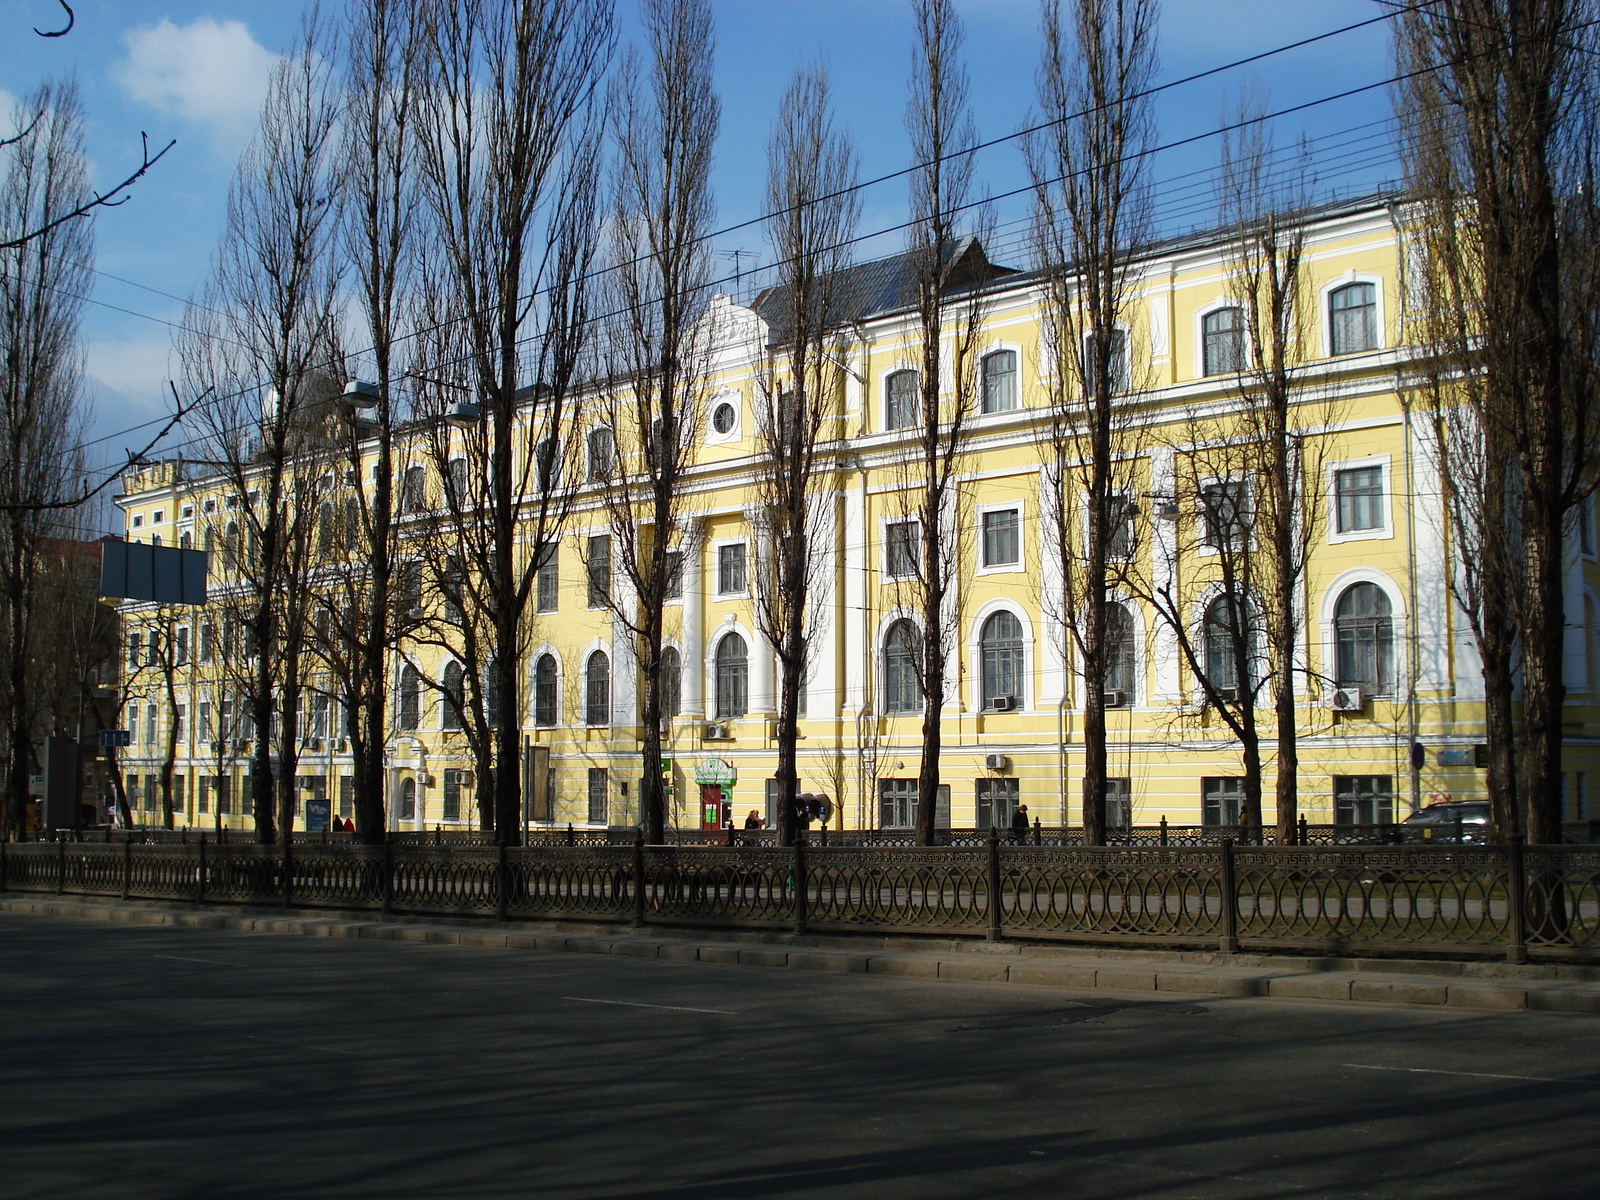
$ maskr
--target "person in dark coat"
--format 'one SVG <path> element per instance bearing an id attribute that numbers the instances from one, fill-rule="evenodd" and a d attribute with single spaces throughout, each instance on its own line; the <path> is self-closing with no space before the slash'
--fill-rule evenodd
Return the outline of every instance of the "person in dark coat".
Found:
<path id="1" fill-rule="evenodd" d="M 1011 823 L 1013 839 L 1017 844 L 1024 844 L 1028 837 L 1030 822 L 1026 804 L 1019 804 L 1014 812 Z"/>

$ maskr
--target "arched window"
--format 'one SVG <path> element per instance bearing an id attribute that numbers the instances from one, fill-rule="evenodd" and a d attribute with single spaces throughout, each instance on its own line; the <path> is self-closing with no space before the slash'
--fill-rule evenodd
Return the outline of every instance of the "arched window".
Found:
<path id="1" fill-rule="evenodd" d="M 744 638 L 736 633 L 728 633 L 719 641 L 715 654 L 715 718 L 721 720 L 743 717 L 747 709 L 748 648 Z"/>
<path id="2" fill-rule="evenodd" d="M 214 526 L 207 525 L 204 531 L 203 538 L 203 548 L 206 553 L 210 554 L 214 552 L 216 548 L 216 532 Z"/>
<path id="3" fill-rule="evenodd" d="M 412 778 L 406 778 L 401 781 L 399 809 L 399 818 L 403 820 L 414 820 L 417 814 L 416 801 L 416 781 Z"/>
<path id="4" fill-rule="evenodd" d="M 884 711 L 890 713 L 914 713 L 924 711 L 924 701 L 920 674 L 921 658 L 921 640 L 919 628 L 909 619 L 899 619 L 891 625 L 885 638 L 883 662 L 884 676 Z"/>
<path id="5" fill-rule="evenodd" d="M 1137 693 L 1136 648 L 1135 624 L 1131 615 L 1122 604 L 1113 604 L 1106 609 L 1105 652 L 1106 672 L 1104 690 L 1109 693 L 1118 692 L 1123 693 L 1124 703 L 1132 702 Z"/>
<path id="6" fill-rule="evenodd" d="M 181 549 L 193 549 L 193 544 L 192 532 L 186 531 L 180 535 L 179 545 Z"/>
<path id="7" fill-rule="evenodd" d="M 237 523 L 230 521 L 226 528 L 224 536 L 224 563 L 229 570 L 238 571 L 240 564 L 240 535 Z"/>
<path id="8" fill-rule="evenodd" d="M 679 650 L 669 646 L 663 648 L 660 662 L 659 693 L 661 715 L 666 718 L 677 717 L 681 708 L 682 662 Z"/>
<path id="9" fill-rule="evenodd" d="M 464 670 L 458 662 L 451 662 L 445 668 L 441 690 L 443 703 L 442 726 L 445 730 L 461 730 L 464 726 L 464 710 L 465 706 L 464 683 Z"/>
<path id="10" fill-rule="evenodd" d="M 1205 674 L 1214 689 L 1237 689 L 1240 683 L 1235 648 L 1242 639 L 1248 647 L 1251 636 L 1252 613 L 1248 604 L 1236 605 L 1233 597 L 1222 595 L 1213 599 L 1207 607 L 1204 620 L 1203 642 Z"/>
<path id="11" fill-rule="evenodd" d="M 446 484 L 450 499 L 456 507 L 464 507 L 467 503 L 467 484 L 468 474 L 467 459 L 460 457 L 450 460 L 447 467 Z"/>
<path id="12" fill-rule="evenodd" d="M 589 657 L 585 665 L 585 721 L 588 725 L 597 726 L 609 725 L 611 720 L 610 703 L 610 664 L 608 655 L 604 651 L 596 650 Z"/>
<path id="13" fill-rule="evenodd" d="M 1376 287 L 1371 283 L 1352 283 L 1334 290 L 1329 296 L 1330 349 L 1333 356 L 1375 350 L 1378 345 L 1376 302 Z"/>
<path id="14" fill-rule="evenodd" d="M 914 370 L 902 370 L 890 374 L 886 381 L 885 427 L 890 430 L 909 428 L 916 424 L 918 415 L 917 374 Z"/>
<path id="15" fill-rule="evenodd" d="M 1228 307 L 1215 310 L 1205 315 L 1202 322 L 1203 342 L 1203 375 L 1208 376 L 1236 373 L 1242 369 L 1244 357 L 1244 324 L 1242 308 Z"/>
<path id="16" fill-rule="evenodd" d="M 1024 649 L 1022 625 L 1014 613 L 1002 610 L 989 617 L 983 625 L 980 637 L 981 657 L 982 707 L 987 710 L 1002 710 L 1022 706 L 1024 702 Z"/>
<path id="17" fill-rule="evenodd" d="M 414 666 L 407 664 L 401 671 L 399 703 L 399 725 L 402 730 L 410 731 L 418 729 L 421 719 L 421 675 Z"/>
<path id="18" fill-rule="evenodd" d="M 986 355 L 982 361 L 982 412 L 991 413 L 1015 410 L 1018 406 L 1017 371 L 1017 356 L 1014 351 L 1000 350 Z"/>
<path id="19" fill-rule="evenodd" d="M 535 724 L 540 727 L 553 727 L 558 721 L 558 676 L 557 663 L 554 655 L 548 653 L 539 657 L 535 665 L 534 698 L 534 710 Z"/>
<path id="20" fill-rule="evenodd" d="M 1394 684 L 1393 657 L 1393 631 L 1390 602 L 1383 590 L 1373 583 L 1363 582 L 1352 585 L 1340 596 L 1335 610 L 1336 654 L 1336 682 L 1339 687 L 1359 688 L 1368 695 L 1386 695 L 1392 692 Z"/>

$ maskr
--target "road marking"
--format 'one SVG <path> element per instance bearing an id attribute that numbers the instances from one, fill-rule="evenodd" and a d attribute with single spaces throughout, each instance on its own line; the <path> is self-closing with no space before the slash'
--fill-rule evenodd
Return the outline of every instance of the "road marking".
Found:
<path id="1" fill-rule="evenodd" d="M 1452 1076 L 1555 1083 L 1583 1087 L 1600 1087 L 1600 1081 L 1504 1074 L 1458 1071 L 1435 1069 L 1385 1066 L 1362 1064 L 1342 1064 L 1345 1068 L 1408 1073 L 1419 1073 Z"/>
<path id="2" fill-rule="evenodd" d="M 717 1014 L 722 1015 L 738 1015 L 735 1011 L 653 1004 L 592 998 L 574 997 L 561 997 L 569 1001 L 666 1010 Z"/>
<path id="3" fill-rule="evenodd" d="M 269 1044 L 300 1049 L 308 1049 L 316 1051 L 361 1057 L 360 1053 L 336 1048 L 304 1043 L 280 1040 L 252 1035 L 240 1035 L 249 1040 L 254 1040 Z"/>
<path id="4" fill-rule="evenodd" d="M 248 964 L 220 960 L 159 954 L 154 954 L 153 957 L 177 961 L 191 962 L 242 968 L 247 968 Z"/>

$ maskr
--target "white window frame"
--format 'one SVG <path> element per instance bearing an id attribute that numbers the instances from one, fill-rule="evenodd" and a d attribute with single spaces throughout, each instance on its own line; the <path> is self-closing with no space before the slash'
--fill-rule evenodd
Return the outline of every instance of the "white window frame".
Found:
<path id="1" fill-rule="evenodd" d="M 1250 335 L 1247 304 L 1241 299 L 1229 296 L 1220 296 L 1194 310 L 1192 317 L 1192 371 L 1194 380 L 1225 386 L 1238 381 L 1239 373 L 1229 372 L 1206 375 L 1204 354 L 1205 340 L 1204 326 L 1206 317 L 1221 309 L 1238 308 L 1245 326 L 1241 332 L 1241 344 L 1242 366 L 1247 370 L 1253 354 L 1252 343 Z"/>
<path id="2" fill-rule="evenodd" d="M 714 539 L 711 543 L 711 568 L 714 574 L 713 599 L 717 601 L 729 601 L 739 599 L 747 599 L 751 595 L 750 583 L 753 566 L 750 550 L 750 540 L 748 536 L 734 538 Z M 725 592 L 721 590 L 721 551 L 724 546 L 743 545 L 745 556 L 745 587 L 739 591 Z"/>
<path id="3" fill-rule="evenodd" d="M 1113 395 L 1125 397 L 1133 393 L 1131 356 L 1133 345 L 1132 330 L 1126 322 L 1114 322 L 1114 332 L 1120 333 L 1124 340 L 1123 376 L 1118 382 L 1121 386 L 1113 387 Z M 1085 347 L 1091 335 L 1091 331 L 1085 330 L 1081 332 L 1078 348 L 1080 369 L 1082 366 Z M 1083 374 L 1080 370 L 1080 387 L 1084 380 Z"/>
<path id="4" fill-rule="evenodd" d="M 1211 545 L 1204 540 L 1206 515 L 1202 496 L 1206 488 L 1218 485 L 1242 484 L 1251 520 L 1246 522 L 1250 530 L 1247 544 L 1239 549 L 1249 552 L 1256 548 L 1253 519 L 1257 511 L 1257 500 L 1253 476 L 1241 474 L 1230 474 L 1225 476 L 1208 476 L 1197 479 L 1198 489 L 1194 499 L 1194 519 L 1196 523 L 1195 545 L 1197 557 L 1214 557 L 1221 553 L 1223 548 Z"/>
<path id="5" fill-rule="evenodd" d="M 1350 270 L 1321 286 L 1318 291 L 1318 316 L 1321 356 L 1325 359 L 1333 359 L 1332 341 L 1331 296 L 1334 291 L 1354 283 L 1374 284 L 1376 345 L 1370 350 L 1348 352 L 1337 356 L 1340 360 L 1358 358 L 1363 354 L 1379 353 L 1386 348 L 1385 332 L 1387 327 L 1386 297 L 1384 276 Z"/>
<path id="6" fill-rule="evenodd" d="M 1025 605 L 1008 597 L 998 597 L 979 607 L 968 625 L 967 642 L 969 690 L 967 712 L 1004 717 L 1008 715 L 984 709 L 982 632 L 988 619 L 998 611 L 1006 610 L 1016 617 L 1022 627 L 1023 647 L 1023 693 L 1019 698 L 1022 702 L 1016 713 L 1033 712 L 1038 700 L 1036 645 L 1037 640 L 1034 624 Z"/>
<path id="7" fill-rule="evenodd" d="M 534 729 L 570 728 L 572 723 L 561 719 L 565 714 L 562 702 L 566 680 L 566 672 L 563 657 L 555 646 L 547 641 L 531 649 L 528 664 L 527 708 L 525 726 Z M 556 672 L 555 680 L 556 720 L 549 726 L 539 725 L 537 721 L 537 669 L 539 661 L 548 654 L 554 660 Z"/>
<path id="8" fill-rule="evenodd" d="M 1325 469 L 1327 542 L 1331 544 L 1376 540 L 1393 540 L 1393 516 L 1392 457 L 1385 454 L 1352 459 L 1345 459 L 1327 464 Z M 1382 500 L 1381 509 L 1382 523 L 1379 527 L 1342 533 L 1338 531 L 1338 505 L 1337 482 L 1340 471 L 1366 469 L 1379 468 L 1381 472 Z"/>
<path id="9" fill-rule="evenodd" d="M 891 571 L 890 529 L 902 525 L 911 525 L 917 527 L 916 540 L 916 556 L 920 564 L 922 546 L 921 541 L 920 519 L 915 515 L 903 515 L 883 516 L 879 518 L 879 540 L 882 578 L 887 580 L 911 579 L 916 578 L 916 574 L 896 574 Z"/>
<path id="10" fill-rule="evenodd" d="M 717 390 L 707 401 L 704 418 L 704 443 L 709 446 L 733 443 L 741 440 L 743 421 L 743 395 L 738 389 L 725 388 Z M 722 433 L 715 430 L 713 423 L 713 416 L 718 408 L 725 403 L 732 406 L 734 413 L 734 424 L 728 432 Z"/>
<path id="11" fill-rule="evenodd" d="M 977 363 L 978 410 L 974 415 L 975 419 L 1000 418 L 1027 410 L 1023 377 L 1025 358 L 1021 345 L 1013 342 L 996 340 L 984 347 L 978 354 Z M 1006 351 L 1012 352 L 1016 358 L 1015 378 L 1016 404 L 1014 408 L 991 413 L 983 411 L 983 364 L 990 355 Z M 885 391 L 885 405 L 887 405 L 887 395 Z"/>
<path id="12" fill-rule="evenodd" d="M 1026 568 L 1027 547 L 1025 501 L 1020 498 L 1014 500 L 978 506 L 974 523 L 976 540 L 974 561 L 975 565 L 975 574 L 979 576 L 1022 573 Z M 984 516 L 990 512 L 1015 511 L 1017 518 L 1017 562 L 1009 564 L 984 565 Z"/>
<path id="13" fill-rule="evenodd" d="M 1396 703 L 1402 702 L 1410 687 L 1409 665 L 1405 649 L 1409 617 L 1403 590 L 1394 579 L 1384 572 L 1373 567 L 1358 567 L 1344 572 L 1327 584 L 1321 594 L 1318 610 L 1321 659 L 1317 667 L 1327 687 L 1332 688 L 1338 676 L 1338 640 L 1336 616 L 1338 602 L 1348 589 L 1358 583 L 1371 583 L 1385 593 L 1390 606 L 1393 681 L 1388 699 Z"/>
<path id="14" fill-rule="evenodd" d="M 877 416 L 880 430 L 885 433 L 904 433 L 917 429 L 919 422 L 914 421 L 907 425 L 891 426 L 889 420 L 890 378 L 902 372 L 909 371 L 916 377 L 917 385 L 914 391 L 914 402 L 920 416 L 921 401 L 920 370 L 919 365 L 906 360 L 900 360 L 886 367 L 881 374 L 877 390 L 880 406 Z"/>

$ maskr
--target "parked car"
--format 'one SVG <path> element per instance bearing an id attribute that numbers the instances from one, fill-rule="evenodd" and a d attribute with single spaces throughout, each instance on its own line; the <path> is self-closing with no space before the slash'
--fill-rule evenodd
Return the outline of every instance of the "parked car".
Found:
<path id="1" fill-rule="evenodd" d="M 1490 805 L 1486 802 L 1446 802 L 1429 805 L 1408 817 L 1398 827 L 1400 842 L 1404 844 L 1459 844 L 1488 842 L 1490 834 Z"/>

